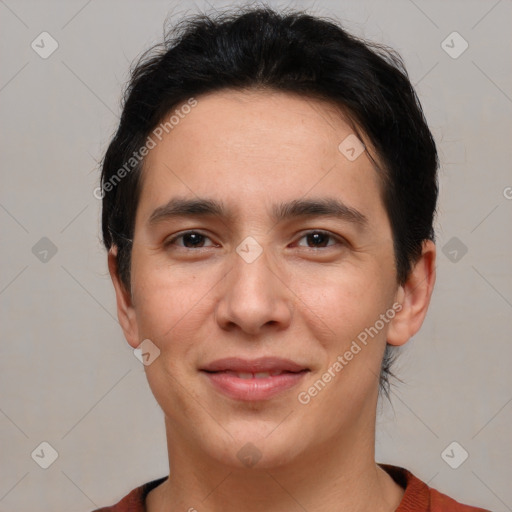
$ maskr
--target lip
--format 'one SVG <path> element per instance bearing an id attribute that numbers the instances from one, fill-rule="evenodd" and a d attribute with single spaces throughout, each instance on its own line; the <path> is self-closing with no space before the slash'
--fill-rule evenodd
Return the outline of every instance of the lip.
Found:
<path id="1" fill-rule="evenodd" d="M 291 360 L 277 357 L 262 357 L 251 360 L 235 357 L 230 357 L 214 361 L 201 369 L 208 372 L 219 372 L 223 371 L 242 372 L 252 372 L 250 373 L 276 371 L 299 372 L 303 370 L 310 370 L 306 366 L 298 364 Z"/>
<path id="2" fill-rule="evenodd" d="M 206 377 L 216 390 L 235 400 L 250 401 L 267 400 L 297 385 L 310 370 L 306 367 L 290 360 L 274 357 L 266 357 L 250 360 L 233 357 L 218 360 L 211 363 L 201 369 L 201 373 Z M 278 375 L 255 378 L 241 378 L 236 374 L 244 373 L 279 372 L 285 372 Z"/>

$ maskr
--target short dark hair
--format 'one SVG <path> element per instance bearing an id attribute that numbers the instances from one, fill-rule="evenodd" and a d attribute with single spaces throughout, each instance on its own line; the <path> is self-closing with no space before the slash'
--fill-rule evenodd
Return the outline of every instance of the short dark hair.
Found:
<path id="1" fill-rule="evenodd" d="M 141 172 L 144 161 L 139 152 L 150 134 L 174 108 L 193 97 L 225 89 L 244 90 L 258 88 L 287 92 L 325 100 L 339 107 L 353 125 L 356 133 L 361 130 L 371 142 L 376 154 L 370 156 L 381 180 L 381 195 L 391 224 L 398 284 L 404 284 L 414 264 L 421 255 L 423 240 L 434 240 L 433 223 L 438 193 L 437 172 L 439 163 L 435 143 L 402 60 L 395 51 L 385 46 L 360 39 L 346 32 L 337 22 L 298 11 L 276 11 L 268 6 L 254 8 L 244 7 L 212 14 L 197 14 L 184 18 L 168 31 L 164 41 L 143 54 L 133 69 L 125 95 L 120 123 L 103 159 L 101 179 L 103 242 L 106 248 L 116 247 L 119 277 L 129 292 L 131 253 L 136 211 L 141 189 Z M 389 378 L 394 357 L 391 345 L 387 345 L 380 372 L 380 389 L 389 397 Z"/>

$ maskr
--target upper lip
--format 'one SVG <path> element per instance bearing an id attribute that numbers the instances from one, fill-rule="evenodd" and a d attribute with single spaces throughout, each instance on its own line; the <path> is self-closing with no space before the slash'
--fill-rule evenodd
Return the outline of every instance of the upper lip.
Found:
<path id="1" fill-rule="evenodd" d="M 309 369 L 302 365 L 287 359 L 276 357 L 263 357 L 251 360 L 235 357 L 230 357 L 213 361 L 201 369 L 205 371 L 213 372 L 228 371 L 253 373 L 260 372 L 281 371 L 298 372 Z"/>

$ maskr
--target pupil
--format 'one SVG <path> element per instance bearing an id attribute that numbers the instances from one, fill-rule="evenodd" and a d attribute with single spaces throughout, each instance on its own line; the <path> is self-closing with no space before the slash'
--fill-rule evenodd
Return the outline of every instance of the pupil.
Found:
<path id="1" fill-rule="evenodd" d="M 191 242 L 191 246 L 196 246 L 200 244 L 202 235 L 195 233 L 189 233 L 184 236 L 184 241 L 185 245 L 187 245 L 187 241 Z"/>
<path id="2" fill-rule="evenodd" d="M 326 238 L 327 238 L 325 234 L 321 233 L 312 233 L 308 235 L 310 241 L 312 241 L 314 246 L 317 247 L 320 245 L 324 245 L 321 240 L 324 239 L 324 243 Z"/>

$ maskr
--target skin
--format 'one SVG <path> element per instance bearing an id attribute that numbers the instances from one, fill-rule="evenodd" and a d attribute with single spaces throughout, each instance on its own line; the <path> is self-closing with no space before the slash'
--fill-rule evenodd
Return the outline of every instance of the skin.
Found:
<path id="1" fill-rule="evenodd" d="M 426 315 L 435 280 L 436 246 L 428 240 L 406 284 L 397 285 L 390 223 L 382 202 L 378 175 L 366 151 L 351 162 L 337 148 L 353 129 L 330 103 L 285 93 L 261 91 L 223 91 L 197 97 L 198 103 L 148 154 L 143 171 L 143 187 L 137 211 L 132 256 L 130 296 L 117 275 L 115 247 L 109 253 L 109 268 L 116 292 L 118 317 L 128 343 L 134 348 L 149 338 L 162 352 L 145 370 L 149 385 L 165 416 L 171 478 L 150 492 L 146 501 L 149 512 L 169 510 L 230 511 L 395 511 L 405 491 L 375 462 L 374 443 L 379 370 L 386 343 L 403 346 L 419 329 Z M 267 400 L 246 403 L 226 397 L 214 389 L 199 369 L 212 361 L 235 355 L 249 359 L 269 355 L 292 359 L 311 369 L 299 386 Z M 320 216 L 291 218 L 276 224 L 270 215 L 272 205 L 297 199 L 336 197 L 368 218 L 366 229 L 344 219 Z M 360 334 L 396 303 L 403 308 L 306 406 L 296 396 L 313 385 Z M 234 214 L 231 218 L 193 216 L 173 218 L 151 226 L 147 222 L 154 209 L 175 197 L 218 199 Z M 263 252 L 250 264 L 234 250 L 249 235 L 259 242 Z M 253 443 L 262 458 L 249 468 L 236 455 L 246 443 Z M 199 249 L 185 236 L 165 247 L 165 242 L 187 230 L 199 230 Z M 327 231 L 333 238 L 320 238 L 320 244 L 306 235 L 315 230 Z"/>

